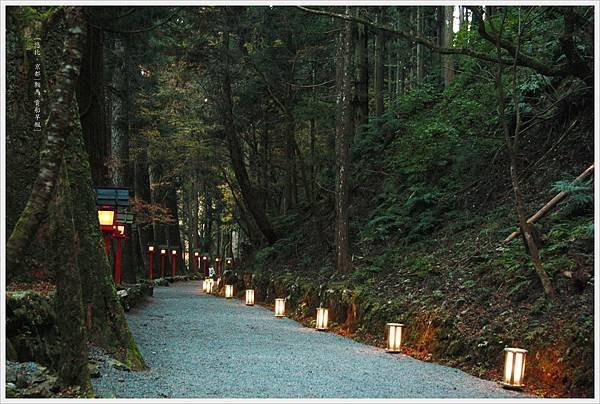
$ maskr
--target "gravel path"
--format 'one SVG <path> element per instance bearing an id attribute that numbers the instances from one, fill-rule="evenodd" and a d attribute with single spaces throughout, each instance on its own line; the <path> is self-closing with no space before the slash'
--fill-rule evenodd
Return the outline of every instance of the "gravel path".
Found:
<path id="1" fill-rule="evenodd" d="M 495 383 L 476 378 L 456 369 L 419 361 L 403 355 L 390 355 L 381 349 L 361 344 L 332 333 L 320 332 L 307 328 L 292 320 L 274 318 L 272 311 L 258 306 L 246 307 L 241 300 L 219 298 L 201 293 L 201 282 L 194 281 L 156 288 L 150 303 L 128 314 L 129 325 L 151 370 L 137 372 L 119 371 L 104 363 L 101 367 L 102 378 L 93 379 L 95 392 L 99 397 L 176 398 L 239 398 L 244 397 L 267 398 L 443 398 L 513 398 L 524 395 L 503 389 Z"/>

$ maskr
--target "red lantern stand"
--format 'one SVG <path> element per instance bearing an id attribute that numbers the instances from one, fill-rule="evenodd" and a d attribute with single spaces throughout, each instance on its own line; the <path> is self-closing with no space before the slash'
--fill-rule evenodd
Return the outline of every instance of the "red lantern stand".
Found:
<path id="1" fill-rule="evenodd" d="M 110 245 L 113 234 L 116 228 L 116 220 L 117 214 L 116 207 L 112 206 L 105 205 L 98 207 L 98 213 L 101 231 L 102 230 L 105 250 L 108 257 L 110 253 Z"/>
<path id="2" fill-rule="evenodd" d="M 164 269 L 165 263 L 166 249 L 161 249 L 160 253 L 161 255 L 161 278 L 164 278 Z"/>
<path id="3" fill-rule="evenodd" d="M 199 254 L 198 252 L 194 252 L 193 270 L 193 272 L 195 275 L 198 271 L 198 266 Z"/>
<path id="4" fill-rule="evenodd" d="M 148 275 L 148 279 L 151 280 L 153 279 L 153 257 L 155 253 L 155 247 L 153 246 L 148 246 L 148 250 L 147 251 L 149 258 L 149 264 Z"/>
<path id="5" fill-rule="evenodd" d="M 119 224 L 116 229 L 113 233 L 113 238 L 117 239 L 117 243 L 115 257 L 115 274 L 114 276 L 116 285 L 121 283 L 121 267 L 122 245 L 122 241 L 129 238 L 125 233 L 125 225 Z"/>
<path id="6" fill-rule="evenodd" d="M 171 252 L 172 260 L 172 277 L 175 277 L 176 275 L 176 266 L 177 252 L 176 250 L 172 250 Z"/>
<path id="7" fill-rule="evenodd" d="M 209 277 L 208 261 L 208 257 L 205 255 L 202 256 L 203 266 L 204 276 L 205 278 Z"/>
<path id="8" fill-rule="evenodd" d="M 221 261 L 220 257 L 216 257 L 215 260 L 215 271 L 218 276 L 222 275 L 221 274 L 220 267 Z"/>

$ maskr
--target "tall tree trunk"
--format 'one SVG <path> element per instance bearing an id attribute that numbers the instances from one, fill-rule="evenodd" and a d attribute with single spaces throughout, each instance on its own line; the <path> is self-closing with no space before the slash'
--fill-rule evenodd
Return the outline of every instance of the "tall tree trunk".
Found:
<path id="1" fill-rule="evenodd" d="M 69 136 L 65 157 L 70 185 L 70 193 L 73 199 L 71 210 L 76 233 L 77 245 L 77 260 L 81 277 L 81 285 L 83 300 L 87 318 L 88 336 L 93 343 L 115 354 L 119 360 L 127 363 L 135 368 L 144 368 L 145 364 L 130 333 L 123 310 L 118 300 L 112 280 L 111 268 L 105 251 L 99 226 L 91 175 L 91 171 L 81 133 L 76 131 Z"/>
<path id="2" fill-rule="evenodd" d="M 74 98 L 76 82 L 79 76 L 82 48 L 85 36 L 85 28 L 81 7 L 72 7 L 67 10 L 67 23 L 70 28 L 64 48 L 63 61 L 57 73 L 55 89 L 48 119 L 49 125 L 45 128 L 46 136 L 46 141 L 41 151 L 39 170 L 26 205 L 13 229 L 6 246 L 6 261 L 7 269 L 18 272 L 20 267 L 21 258 L 27 250 L 46 213 L 60 170 L 64 153 L 66 136 L 73 130 L 74 117 L 71 108 L 71 104 Z"/>
<path id="3" fill-rule="evenodd" d="M 42 72 L 42 81 L 35 81 L 35 64 L 41 59 L 41 55 L 36 57 L 33 49 L 29 49 L 26 44 L 29 39 L 26 33 L 30 28 L 23 15 L 26 10 L 22 7 L 7 7 L 6 12 L 6 78 L 6 151 L 6 174 L 6 186 L 4 194 L 6 198 L 6 209 L 3 213 L 6 221 L 6 236 L 10 235 L 30 196 L 31 187 L 38 174 L 40 161 L 39 150 L 44 141 L 44 132 L 31 130 L 36 113 L 32 106 L 36 97 L 34 83 L 46 83 L 47 67 Z M 6 275 L 7 284 L 13 280 L 22 281 L 31 280 L 38 268 L 31 263 L 30 255 L 35 255 L 40 248 L 35 244 L 29 247 L 30 252 L 21 258 L 22 262 L 19 269 L 7 267 Z M 47 100 L 42 100 L 41 112 L 45 118 Z M 41 36 L 45 46 L 50 46 L 43 32 Z M 62 34 L 58 40 L 62 44 L 64 39 Z M 47 86 L 43 85 L 40 91 L 44 91 Z M 48 29 L 54 29 L 54 25 Z"/>
<path id="4" fill-rule="evenodd" d="M 338 58 L 339 63 L 343 61 L 341 90 L 338 94 L 336 103 L 338 116 L 336 128 L 336 185 L 335 202 L 336 210 L 335 235 L 336 257 L 336 268 L 339 273 L 348 273 L 351 268 L 349 238 L 349 216 L 348 212 L 349 196 L 350 152 L 350 143 L 353 136 L 353 106 L 352 102 L 353 82 L 354 75 L 352 22 L 346 21 L 344 27 L 342 46 L 342 58 Z M 350 7 L 346 6 L 346 15 L 350 15 Z"/>
<path id="5" fill-rule="evenodd" d="M 183 258 L 183 252 L 185 248 L 184 244 L 182 243 L 181 234 L 179 223 L 179 215 L 177 191 L 174 185 L 171 185 L 167 188 L 166 193 L 165 206 L 168 208 L 175 223 L 166 226 L 167 242 L 170 247 L 174 247 L 179 250 L 176 259 L 177 274 L 181 274 L 185 267 L 185 264 Z M 169 264 L 172 265 L 172 256 L 169 251 Z M 169 271 L 165 270 L 165 273 L 170 273 L 171 266 L 169 267 Z"/>
<path id="6" fill-rule="evenodd" d="M 85 145 L 89 156 L 92 173 L 92 179 L 94 186 L 103 186 L 110 185 L 111 179 L 108 163 L 111 151 L 110 131 L 108 131 L 107 120 L 104 74 L 104 38 L 102 30 L 87 23 L 87 42 L 83 52 L 81 74 L 77 91 L 77 98 Z"/>
<path id="7" fill-rule="evenodd" d="M 235 127 L 233 116 L 233 110 L 229 61 L 229 33 L 226 29 L 223 35 L 223 46 L 224 66 L 222 76 L 223 99 L 224 105 L 223 118 L 226 138 L 233 169 L 243 197 L 259 228 L 269 244 L 273 244 L 278 238 L 263 208 L 262 197 L 256 192 L 249 179 L 243 160 L 243 156 L 239 140 L 237 129 Z"/>
<path id="8" fill-rule="evenodd" d="M 384 57 L 385 39 L 383 33 L 380 32 L 376 34 L 375 45 L 375 81 L 374 86 L 375 108 L 375 117 L 381 117 L 384 111 Z M 382 24 L 383 20 L 383 7 L 380 7 L 376 19 L 377 23 Z"/>
<path id="9" fill-rule="evenodd" d="M 138 201 L 144 203 L 151 203 L 152 199 L 151 193 L 147 150 L 148 146 L 148 140 L 143 136 L 134 136 L 133 140 L 136 152 L 135 156 L 133 156 L 134 182 L 134 186 L 135 196 Z M 148 244 L 155 243 L 153 232 L 152 223 L 139 223 L 137 226 L 137 234 L 139 249 L 138 253 L 142 260 L 143 267 L 147 269 L 148 265 L 148 256 L 146 250 Z M 156 266 L 156 259 L 153 259 L 153 265 Z M 153 274 L 159 273 L 153 269 Z"/>
<path id="10" fill-rule="evenodd" d="M 436 6 L 436 43 L 438 47 L 444 47 L 444 40 L 445 10 L 445 6 Z M 436 51 L 436 64 L 439 68 L 439 79 L 442 86 L 444 82 L 443 55 Z"/>
<path id="11" fill-rule="evenodd" d="M 204 220 L 204 224 L 203 247 L 204 251 L 209 252 L 211 248 L 212 242 L 212 231 L 213 217 L 212 198 L 207 185 L 205 185 L 204 196 L 204 213 L 205 215 Z"/>
<path id="12" fill-rule="evenodd" d="M 418 44 L 416 46 L 416 80 L 418 87 L 423 83 L 424 75 L 424 58 L 423 53 L 424 49 L 422 45 Z M 423 7 L 417 6 L 416 11 L 416 29 L 419 36 L 423 36 L 423 19 L 424 21 L 423 12 L 424 12 Z"/>
<path id="13" fill-rule="evenodd" d="M 512 135 L 506 120 L 505 112 L 506 106 L 506 100 L 504 86 L 502 78 L 503 74 L 503 65 L 498 63 L 496 75 L 496 86 L 498 105 L 499 122 L 504 134 L 510 161 L 510 168 L 511 180 L 515 197 L 515 204 L 521 230 L 525 240 L 526 247 L 528 248 L 532 263 L 546 295 L 554 299 L 556 293 L 549 277 L 545 270 L 539 254 L 539 250 L 533 232 L 533 224 L 527 222 L 528 216 L 525 207 L 523 192 L 521 188 L 521 177 L 519 171 L 520 166 L 519 162 L 520 148 L 521 122 L 521 113 L 519 108 L 516 108 L 515 115 L 515 127 Z M 515 60 L 513 67 L 512 87 L 513 105 L 520 105 L 517 82 L 518 78 L 518 72 Z M 497 53 L 500 58 L 502 54 L 499 39 L 502 34 L 503 27 L 501 26 L 497 34 Z M 522 34 L 520 21 L 515 54 L 518 54 L 520 47 L 520 39 Z"/>
<path id="14" fill-rule="evenodd" d="M 368 32 L 363 24 L 357 24 L 357 31 L 356 54 L 356 69 L 357 73 L 356 84 L 356 112 L 355 127 L 357 128 L 356 132 L 356 136 L 360 136 L 363 130 L 362 126 L 368 124 L 369 108 L 369 104 L 368 91 L 369 87 L 368 58 Z M 311 125 L 311 131 L 315 131 L 314 129 Z"/>
<path id="15" fill-rule="evenodd" d="M 400 93 L 401 83 L 401 73 L 404 67 L 403 65 L 401 51 L 399 44 L 401 44 L 399 40 L 394 41 L 396 47 L 395 52 L 395 75 L 394 79 L 395 83 L 394 90 L 394 94 L 397 98 Z M 396 16 L 395 25 L 397 29 L 401 29 L 401 20 L 400 22 L 401 16 L 400 11 L 396 8 Z"/>
<path id="16" fill-rule="evenodd" d="M 199 180 L 200 174 L 198 170 L 196 170 L 196 174 L 192 180 L 193 189 L 191 193 L 192 193 L 191 214 L 191 225 L 190 254 L 191 257 L 195 257 L 194 256 L 193 252 L 199 248 L 198 237 L 199 213 Z M 192 260 L 196 258 L 192 258 Z"/>
<path id="17" fill-rule="evenodd" d="M 130 80 L 131 82 L 133 68 L 130 54 L 131 50 L 128 37 L 122 40 L 117 40 L 115 44 L 115 53 L 117 57 L 117 65 L 113 71 L 113 85 L 116 89 L 117 94 L 112 97 L 112 120 L 111 127 L 112 159 L 111 170 L 112 182 L 114 186 L 132 188 L 133 182 L 132 175 L 134 171 L 132 165 L 130 157 L 130 133 L 132 106 Z M 122 280 L 129 283 L 135 283 L 138 275 L 143 277 L 143 273 L 139 273 L 137 256 L 136 255 L 137 235 L 132 235 L 131 225 L 126 225 L 126 232 L 130 239 L 122 241 Z M 131 196 L 135 196 L 134 191 Z"/>
<path id="18" fill-rule="evenodd" d="M 310 180 L 310 196 L 309 200 L 312 206 L 315 199 L 316 191 L 315 187 L 316 187 L 317 158 L 316 155 L 316 121 L 314 117 L 312 117 L 309 122 L 310 146 L 310 164 L 309 168 L 310 172 L 309 174 Z"/>
<path id="19" fill-rule="evenodd" d="M 294 128 L 293 117 L 286 114 L 285 135 L 285 179 L 284 188 L 285 190 L 282 209 L 282 213 L 285 215 L 289 209 L 294 207 L 294 200 L 293 193 L 295 178 L 295 161 L 294 163 L 293 133 Z"/>
<path id="20" fill-rule="evenodd" d="M 63 388 L 71 386 L 80 386 L 85 393 L 92 389 L 88 367 L 87 343 L 86 332 L 84 324 L 84 312 L 82 304 L 82 292 L 77 253 L 68 254 L 62 254 L 62 264 L 60 270 L 56 271 L 56 291 L 55 310 L 57 314 L 56 323 L 59 333 L 61 346 L 59 358 L 60 362 L 58 370 L 59 382 Z M 72 218 L 71 199 L 65 164 L 63 160 L 55 189 L 54 197 L 49 209 L 52 215 L 51 228 L 51 233 L 58 236 L 50 240 L 54 251 L 69 251 L 77 248 L 78 243 Z"/>
<path id="21" fill-rule="evenodd" d="M 442 42 L 442 47 L 451 47 L 453 39 L 453 18 L 454 6 L 443 6 L 444 10 L 444 20 Z M 448 87 L 452 81 L 454 77 L 454 69 L 453 62 L 454 60 L 452 55 L 442 55 L 442 72 L 444 87 Z"/>

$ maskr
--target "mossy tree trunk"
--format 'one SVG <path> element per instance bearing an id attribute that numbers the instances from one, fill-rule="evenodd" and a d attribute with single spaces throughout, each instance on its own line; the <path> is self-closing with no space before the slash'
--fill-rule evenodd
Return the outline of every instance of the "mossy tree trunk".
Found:
<path id="1" fill-rule="evenodd" d="M 350 164 L 350 146 L 354 133 L 353 88 L 354 70 L 353 55 L 354 51 L 353 34 L 353 21 L 344 21 L 344 28 L 339 46 L 341 47 L 338 53 L 338 63 L 342 63 L 341 74 L 337 77 L 342 82 L 337 84 L 339 90 L 336 102 L 336 111 L 337 117 L 335 141 L 336 172 L 335 183 L 335 211 L 336 215 L 335 224 L 336 268 L 339 273 L 348 273 L 351 266 L 350 258 L 349 227 L 349 184 L 351 168 Z M 346 15 L 350 15 L 350 7 L 346 7 Z"/>
<path id="2" fill-rule="evenodd" d="M 79 243 L 79 266 L 81 274 L 81 281 L 89 340 L 115 354 L 119 359 L 127 362 L 134 367 L 141 368 L 146 367 L 143 360 L 130 333 L 123 310 L 118 300 L 112 278 L 111 267 L 105 252 L 98 223 L 92 181 L 90 165 L 80 131 L 76 131 L 69 139 L 65 156 L 69 175 L 71 192 L 77 198 L 73 202 L 73 218 Z"/>
<path id="3" fill-rule="evenodd" d="M 59 382 L 63 388 L 70 386 L 80 386 L 84 392 L 91 391 L 90 377 L 87 365 L 87 342 L 82 301 L 81 279 L 78 266 L 79 242 L 71 215 L 72 211 L 72 202 L 66 170 L 66 166 L 63 161 L 53 200 L 48 210 L 53 219 L 51 223 L 51 233 L 56 236 L 50 240 L 53 251 L 57 252 L 58 258 L 62 264 L 60 269 L 56 271 L 56 322 L 59 333 L 61 347 L 60 351 L 58 369 Z"/>
<path id="4" fill-rule="evenodd" d="M 6 246 L 6 267 L 18 272 L 21 264 L 21 258 L 27 250 L 46 215 L 48 205 L 52 197 L 62 162 L 65 146 L 65 137 L 72 129 L 73 119 L 69 112 L 74 97 L 76 80 L 78 79 L 82 52 L 82 44 L 85 38 L 82 11 L 80 7 L 69 7 L 66 12 L 68 36 L 64 48 L 61 64 L 57 74 L 53 97 L 50 110 L 49 122 L 44 131 L 46 135 L 45 143 L 41 150 L 39 170 L 25 207 L 11 233 Z"/>
<path id="5" fill-rule="evenodd" d="M 74 38 L 85 34 L 80 8 L 59 8 L 45 23 L 42 36 L 43 66 L 42 94 L 46 94 L 46 83 L 53 83 L 53 95 L 48 95 L 50 107 L 49 126 L 50 135 L 62 137 L 62 156 L 54 155 L 53 167 L 57 168 L 55 187 L 48 196 L 48 203 L 38 210 L 42 218 L 34 235 L 33 242 L 20 249 L 18 254 L 31 257 L 21 266 L 24 271 L 30 271 L 30 262 L 47 269 L 47 274 L 42 279 L 51 281 L 55 278 L 57 286 L 57 310 L 64 349 L 59 368 L 53 369 L 60 372 L 63 383 L 80 383 L 87 389 L 86 370 L 81 368 L 87 357 L 85 346 L 87 340 L 105 348 L 134 367 L 145 367 L 131 335 L 111 280 L 110 269 L 104 250 L 98 223 L 88 154 L 84 146 L 80 120 L 73 95 L 77 86 L 76 78 L 70 75 L 68 83 L 64 80 L 66 71 L 74 74 L 78 65 L 74 63 L 80 52 L 76 50 L 60 56 L 66 41 L 67 49 L 74 47 Z M 23 93 L 29 94 L 28 87 L 13 86 L 14 93 L 11 99 L 16 100 L 12 106 L 7 124 L 15 130 L 14 141 L 10 143 L 11 167 L 18 167 L 21 157 L 41 149 L 41 140 L 35 140 L 33 132 L 26 130 L 33 120 L 27 122 L 17 113 L 24 104 Z M 28 165 L 26 170 L 11 172 L 11 176 L 18 175 L 21 182 L 11 182 L 8 191 L 20 188 L 31 191 L 38 172 Z M 11 202 L 13 218 L 30 214 L 32 210 L 22 209 L 28 199 L 16 196 Z M 17 71 L 23 71 L 26 78 L 30 70 L 25 55 L 23 63 L 16 57 L 10 80 L 19 79 Z M 12 28 L 29 24 L 15 12 Z M 6 274 L 18 274 L 16 266 L 9 266 Z M 86 338 L 84 325 L 89 317 L 89 331 Z M 28 142 L 23 141 L 29 133 L 33 140 Z M 18 55 L 19 50 L 16 46 L 12 49 Z"/>

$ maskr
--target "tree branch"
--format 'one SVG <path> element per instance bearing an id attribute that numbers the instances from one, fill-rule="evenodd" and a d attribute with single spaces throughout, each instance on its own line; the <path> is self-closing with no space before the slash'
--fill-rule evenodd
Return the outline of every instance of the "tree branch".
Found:
<path id="1" fill-rule="evenodd" d="M 512 66 L 514 62 L 514 58 L 495 57 L 483 52 L 479 52 L 469 48 L 453 47 L 448 48 L 439 46 L 429 39 L 408 32 L 379 25 L 363 18 L 350 15 L 344 15 L 322 10 L 311 9 L 301 6 L 296 7 L 309 13 L 331 17 L 348 21 L 353 21 L 369 27 L 374 31 L 407 40 L 414 43 L 422 45 L 437 53 L 444 54 L 451 54 L 464 55 L 495 63 L 500 63 L 508 66 Z M 575 74 L 569 66 L 564 65 L 557 67 L 553 67 L 549 64 L 537 60 L 520 52 L 517 56 L 517 65 L 523 67 L 528 67 L 546 76 L 566 76 Z M 501 39 L 501 46 L 506 50 L 505 46 L 514 51 L 513 45 Z M 495 38 L 491 36 L 486 32 L 487 36 L 483 38 L 495 44 Z"/>

